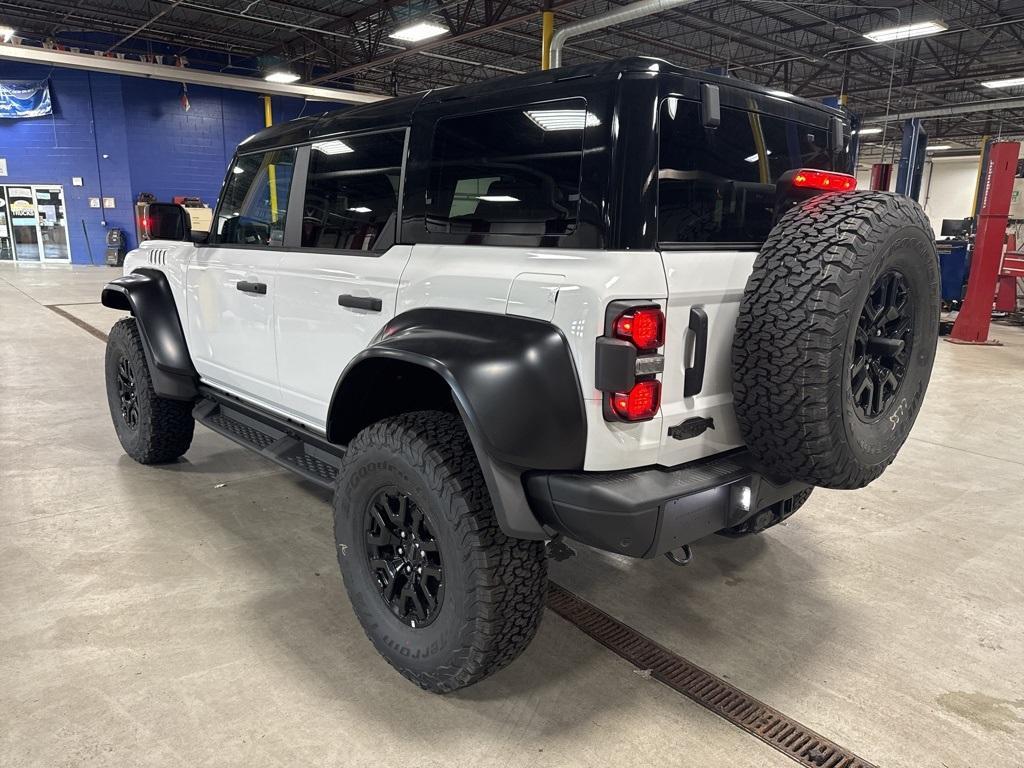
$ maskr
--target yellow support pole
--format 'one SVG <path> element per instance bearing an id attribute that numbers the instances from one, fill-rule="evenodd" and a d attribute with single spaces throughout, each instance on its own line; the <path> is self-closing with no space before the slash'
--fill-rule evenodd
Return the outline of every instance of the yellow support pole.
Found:
<path id="1" fill-rule="evenodd" d="M 554 13 L 550 10 L 544 10 L 542 13 L 542 41 L 541 64 L 541 70 L 547 70 L 550 68 L 550 45 L 554 30 Z"/>
<path id="2" fill-rule="evenodd" d="M 271 222 L 276 224 L 278 216 L 278 205 L 276 183 L 276 175 L 274 163 L 268 166 L 268 179 L 271 213 Z M 271 98 L 268 94 L 263 96 L 264 107 L 265 127 L 272 127 L 272 107 Z"/>

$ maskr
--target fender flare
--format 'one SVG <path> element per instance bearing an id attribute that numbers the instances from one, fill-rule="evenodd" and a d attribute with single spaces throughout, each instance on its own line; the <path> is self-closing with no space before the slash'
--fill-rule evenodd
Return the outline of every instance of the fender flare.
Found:
<path id="1" fill-rule="evenodd" d="M 587 433 L 587 422 L 578 374 L 567 342 L 560 330 L 550 323 L 529 318 L 450 309 L 415 309 L 391 319 L 377 335 L 372 343 L 349 363 L 335 387 L 328 416 L 328 440 L 346 443 L 362 426 L 359 413 L 346 413 L 341 404 L 352 401 L 354 387 L 366 386 L 357 372 L 369 360 L 385 358 L 421 366 L 437 374 L 446 382 L 471 439 L 503 531 L 518 538 L 541 539 L 550 537 L 528 506 L 521 477 L 526 470 L 580 470 L 583 466 Z"/>
<path id="2" fill-rule="evenodd" d="M 165 274 L 159 270 L 141 269 L 111 281 L 102 289 L 101 302 L 105 307 L 130 311 L 137 323 L 155 392 L 161 397 L 178 400 L 192 400 L 198 397 L 198 376 L 190 357 L 173 294 Z"/>

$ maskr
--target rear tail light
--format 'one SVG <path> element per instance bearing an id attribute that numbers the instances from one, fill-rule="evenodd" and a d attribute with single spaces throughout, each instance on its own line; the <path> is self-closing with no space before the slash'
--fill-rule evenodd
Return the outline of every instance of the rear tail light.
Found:
<path id="1" fill-rule="evenodd" d="M 637 381 L 629 392 L 619 392 L 611 395 L 611 406 L 616 415 L 624 421 L 640 421 L 652 419 L 660 407 L 661 391 L 661 383 L 655 379 Z"/>
<path id="2" fill-rule="evenodd" d="M 614 324 L 615 335 L 619 338 L 630 341 L 641 351 L 652 351 L 664 345 L 665 335 L 665 317 L 660 308 L 652 307 L 631 309 L 618 316 Z"/>
<path id="3" fill-rule="evenodd" d="M 827 191 L 852 191 L 856 189 L 857 180 L 853 175 L 810 169 L 802 169 L 797 171 L 792 181 L 792 186 L 797 188 Z"/>

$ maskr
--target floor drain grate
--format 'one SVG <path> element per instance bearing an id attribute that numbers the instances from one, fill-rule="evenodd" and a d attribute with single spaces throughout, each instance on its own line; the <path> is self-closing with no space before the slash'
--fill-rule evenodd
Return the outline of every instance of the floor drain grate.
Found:
<path id="1" fill-rule="evenodd" d="M 770 745 L 800 764 L 812 768 L 875 768 L 872 764 L 726 682 L 675 654 L 563 588 L 552 583 L 549 588 L 547 603 L 549 608 L 618 655 L 642 670 L 650 670 L 651 676 Z"/>

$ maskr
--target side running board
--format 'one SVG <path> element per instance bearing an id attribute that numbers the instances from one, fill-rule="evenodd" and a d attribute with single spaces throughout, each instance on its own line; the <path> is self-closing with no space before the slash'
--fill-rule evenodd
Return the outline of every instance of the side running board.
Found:
<path id="1" fill-rule="evenodd" d="M 226 402 L 205 391 L 205 397 L 198 402 L 192 413 L 196 420 L 212 430 L 276 463 L 289 469 L 322 488 L 332 491 L 345 449 L 330 443 L 300 426 L 234 402 Z"/>

